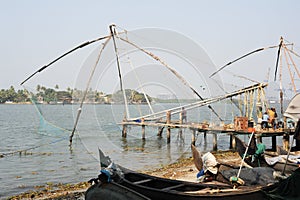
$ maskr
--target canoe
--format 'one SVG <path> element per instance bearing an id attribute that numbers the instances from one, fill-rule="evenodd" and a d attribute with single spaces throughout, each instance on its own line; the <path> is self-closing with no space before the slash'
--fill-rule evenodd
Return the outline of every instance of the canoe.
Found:
<path id="1" fill-rule="evenodd" d="M 261 186 L 241 186 L 236 189 L 233 189 L 232 185 L 213 184 L 201 183 L 195 183 L 183 181 L 167 179 L 163 178 L 156 177 L 145 174 L 135 172 L 127 169 L 123 169 L 124 175 L 121 185 L 134 190 L 152 199 L 160 199 L 164 200 L 175 199 L 186 199 L 190 200 L 195 199 L 220 199 L 229 200 L 240 199 L 244 198 L 247 199 L 254 198 L 257 200 L 266 198 L 264 191 L 268 191 L 274 188 L 276 184 L 271 184 L 273 185 L 263 187 Z"/>
<path id="2" fill-rule="evenodd" d="M 91 186 L 85 193 L 85 199 L 92 200 L 106 199 L 123 200 L 150 200 L 149 198 L 144 196 L 140 194 L 135 191 L 125 187 L 117 183 L 113 182 L 107 183 L 97 182 L 97 183 Z"/>
<path id="3" fill-rule="evenodd" d="M 220 183 L 197 183 L 185 181 L 162 178 L 149 175 L 130 170 L 119 165 L 111 165 L 107 166 L 108 162 L 99 156 L 102 165 L 104 162 L 107 167 L 102 170 L 98 178 L 94 179 L 97 183 L 90 187 L 85 193 L 86 200 L 94 199 L 94 194 L 99 194 L 98 190 L 109 189 L 106 185 L 117 184 L 127 189 L 128 192 L 132 191 L 135 193 L 150 199 L 159 199 L 163 200 L 176 199 L 186 199 L 190 200 L 195 199 L 210 200 L 214 199 L 231 200 L 246 198 L 245 199 L 255 198 L 257 200 L 266 198 L 265 192 L 275 188 L 277 184 L 273 184 L 265 186 L 240 186 L 234 190 L 232 185 L 228 184 L 227 185 Z M 109 197 L 102 193 L 101 198 L 105 199 Z"/>

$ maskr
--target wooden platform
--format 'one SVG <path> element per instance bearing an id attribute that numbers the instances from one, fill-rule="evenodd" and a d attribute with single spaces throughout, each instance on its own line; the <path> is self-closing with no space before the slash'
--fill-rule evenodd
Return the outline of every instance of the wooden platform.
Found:
<path id="1" fill-rule="evenodd" d="M 256 138 L 261 141 L 263 137 L 272 137 L 272 150 L 276 150 L 277 141 L 276 138 L 278 136 L 283 136 L 284 147 L 287 148 L 289 144 L 288 143 L 290 135 L 294 135 L 294 129 L 278 129 L 274 130 L 270 128 L 265 130 L 254 130 L 254 128 L 250 128 L 246 130 L 237 130 L 233 128 L 227 128 L 226 126 L 222 127 L 209 127 L 209 124 L 205 123 L 194 123 L 196 122 L 181 123 L 180 120 L 174 121 L 155 121 L 157 122 L 149 121 L 144 121 L 142 120 L 138 122 L 136 121 L 124 121 L 118 124 L 123 126 L 122 137 L 126 137 L 127 126 L 142 126 L 142 139 L 145 139 L 145 127 L 158 127 L 158 135 L 162 136 L 163 128 L 167 128 L 167 143 L 170 143 L 171 129 L 180 129 L 178 130 L 187 129 L 191 129 L 192 143 L 195 144 L 196 137 L 195 139 L 196 132 L 204 133 L 205 138 L 207 134 L 213 134 L 213 148 L 217 150 L 217 134 L 226 134 L 230 135 L 230 147 L 233 148 L 235 147 L 235 142 L 232 138 L 232 135 L 246 135 L 251 134 L 253 130 Z"/>

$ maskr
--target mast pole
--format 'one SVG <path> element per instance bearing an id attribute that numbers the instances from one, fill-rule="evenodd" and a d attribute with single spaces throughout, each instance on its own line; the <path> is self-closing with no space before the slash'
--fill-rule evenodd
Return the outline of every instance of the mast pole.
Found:
<path id="1" fill-rule="evenodd" d="M 123 93 L 123 95 L 125 106 L 125 117 L 130 118 L 129 113 L 128 105 L 126 95 L 126 93 L 123 87 L 122 73 L 121 72 L 120 64 L 118 52 L 116 44 L 115 36 L 116 34 L 115 29 L 115 25 L 113 24 L 109 26 L 109 27 L 113 41 L 115 54 L 116 54 L 117 65 L 119 77 L 120 83 L 120 88 Z"/>
<path id="2" fill-rule="evenodd" d="M 274 81 L 276 81 L 277 70 L 278 68 L 278 64 L 280 57 L 281 48 L 283 43 L 283 37 L 280 38 L 280 43 L 278 47 L 277 57 L 275 70 Z"/>

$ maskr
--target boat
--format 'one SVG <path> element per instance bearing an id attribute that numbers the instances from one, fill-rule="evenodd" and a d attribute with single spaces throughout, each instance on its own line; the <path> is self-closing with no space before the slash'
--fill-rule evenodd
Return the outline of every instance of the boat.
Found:
<path id="1" fill-rule="evenodd" d="M 261 185 L 241 185 L 237 186 L 237 181 L 232 185 L 219 182 L 217 183 L 197 183 L 178 180 L 174 180 L 152 176 L 127 169 L 120 165 L 116 165 L 108 161 L 111 159 L 100 159 L 101 163 L 106 162 L 105 167 L 101 171 L 99 176 L 90 182 L 94 184 L 86 191 L 85 195 L 86 199 L 110 198 L 129 199 L 169 199 L 173 198 L 180 199 L 228 199 L 256 198 L 257 200 L 266 198 L 266 192 L 276 188 L 276 183 Z M 85 99 L 91 86 L 91 81 L 103 51 L 110 40 L 112 40 L 114 49 L 116 56 L 120 89 L 123 94 L 125 109 L 124 118 L 121 124 L 123 127 L 122 136 L 126 138 L 126 129 L 128 125 L 135 125 L 142 126 L 143 136 L 145 140 L 144 130 L 146 121 L 153 121 L 155 126 L 167 127 L 169 132 L 171 128 L 171 114 L 175 115 L 181 113 L 182 105 L 174 108 L 148 114 L 141 114 L 137 117 L 130 117 L 128 110 L 126 95 L 126 88 L 123 88 L 123 78 L 121 73 L 118 49 L 115 40 L 123 41 L 132 48 L 139 50 L 158 62 L 168 71 L 173 75 L 185 86 L 193 92 L 192 94 L 199 97 L 198 101 L 184 106 L 186 110 L 206 106 L 216 115 L 216 117 L 223 121 L 217 112 L 212 108 L 211 104 L 221 100 L 230 99 L 241 94 L 245 95 L 244 101 L 246 105 L 244 105 L 245 112 L 240 114 L 243 119 L 247 118 L 244 122 L 248 121 L 249 113 L 253 107 L 253 101 L 247 101 L 256 89 L 258 101 L 263 101 L 258 94 L 264 94 L 262 89 L 268 85 L 260 83 L 236 91 L 231 93 L 226 92 L 222 95 L 211 98 L 204 97 L 181 75 L 174 69 L 160 58 L 149 51 L 128 40 L 128 37 L 122 38 L 116 29 L 116 25 L 110 25 L 110 35 L 102 37 L 96 39 L 82 44 L 69 51 L 48 64 L 39 69 L 23 81 L 22 85 L 34 76 L 65 56 L 76 50 L 100 40 L 105 40 L 100 49 L 99 53 L 91 70 L 87 83 L 86 89 L 83 94 L 76 118 L 70 137 L 70 147 L 72 144 L 72 139 L 75 133 Z M 246 123 L 238 123 L 240 126 L 236 129 L 226 131 L 241 131 L 248 134 L 249 132 L 246 127 Z M 164 124 L 159 124 L 155 122 L 162 118 L 166 119 Z M 264 49 L 262 48 L 241 57 L 241 58 Z M 225 65 L 209 77 L 211 77 L 228 65 Z M 167 143 L 170 143 L 170 134 L 167 134 Z M 178 128 L 189 127 L 181 123 Z M 203 126 L 197 130 L 209 130 Z M 236 178 L 238 179 L 242 169 L 240 168 Z M 223 171 L 235 173 L 235 169 Z M 253 172 L 247 167 L 244 171 Z M 280 49 L 282 45 L 282 40 L 278 48 Z M 214 131 L 221 131 L 217 127 Z M 147 102 L 151 111 L 149 100 Z M 115 192 L 116 196 L 111 195 Z M 225 131 L 225 127 L 221 130 Z M 234 62 L 240 59 L 239 57 Z M 254 171 L 260 168 L 255 168 Z M 144 94 L 146 99 L 147 95 Z"/>
<path id="2" fill-rule="evenodd" d="M 96 182 L 98 183 L 93 185 L 86 191 L 85 195 L 85 199 L 94 200 L 103 199 L 103 198 L 107 199 L 122 200 L 133 200 L 131 199 L 140 200 L 149 200 L 151 199 L 135 191 L 125 187 L 115 182 L 106 183 L 104 182 Z"/>
<path id="3" fill-rule="evenodd" d="M 286 160 L 287 155 L 284 155 L 269 151 L 265 151 L 264 155 L 259 156 L 255 156 L 256 146 L 255 147 L 255 142 L 254 139 L 251 146 L 250 144 L 251 149 L 251 153 L 248 153 L 248 154 L 245 159 L 245 162 L 252 167 L 270 167 L 277 171 L 283 172 L 284 167 L 285 169 L 285 173 L 290 174 L 294 172 L 295 170 L 299 168 L 299 164 L 298 164 L 294 162 L 285 162 Z M 236 143 L 236 151 L 238 152 L 240 156 L 243 156 L 247 145 L 238 137 L 234 136 Z M 279 147 L 277 147 L 279 153 L 283 152 L 283 150 Z"/>
<path id="4" fill-rule="evenodd" d="M 99 192 L 102 190 L 106 190 L 110 187 L 114 187 L 114 192 L 116 187 L 121 187 L 117 191 L 119 194 L 124 188 L 128 189 L 127 192 L 134 191 L 133 193 L 138 193 L 150 199 L 160 199 L 164 200 L 175 199 L 204 199 L 202 200 L 211 199 L 220 199 L 229 200 L 245 198 L 247 199 L 254 198 L 257 200 L 266 198 L 266 192 L 276 188 L 277 183 L 264 186 L 240 186 L 236 188 L 231 184 L 217 183 L 200 183 L 169 179 L 149 175 L 130 170 L 119 165 L 116 165 L 110 161 L 109 157 L 103 157 L 100 153 L 100 161 L 102 166 L 107 166 L 100 171 L 100 175 L 95 179 L 93 179 L 89 182 L 95 183 L 86 191 L 85 196 L 86 200 L 96 199 L 101 193 L 101 198 L 106 198 L 106 192 Z M 114 186 L 107 186 L 111 184 Z"/>

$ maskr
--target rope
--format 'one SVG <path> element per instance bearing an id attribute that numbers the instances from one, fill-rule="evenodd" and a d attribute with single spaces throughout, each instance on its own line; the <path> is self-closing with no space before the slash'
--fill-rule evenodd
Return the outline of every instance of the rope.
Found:
<path id="1" fill-rule="evenodd" d="M 89 79 L 87 83 L 86 90 L 85 89 L 84 94 L 81 101 L 80 106 L 77 113 L 76 120 L 74 124 L 74 126 L 71 134 L 69 139 L 70 143 L 70 147 L 72 143 L 72 139 L 74 135 L 79 119 L 82 109 L 84 101 L 86 97 L 87 93 L 89 89 L 90 84 L 95 71 L 96 67 L 97 66 L 100 59 L 100 57 L 103 51 L 111 37 L 108 37 L 106 41 L 101 45 L 103 45 L 99 52 L 97 59 L 94 66 L 91 72 Z"/>
<path id="2" fill-rule="evenodd" d="M 35 75 L 40 72 L 41 72 L 62 58 L 71 53 L 77 50 L 78 49 L 82 48 L 95 42 L 105 39 L 109 38 L 111 36 L 103 36 L 105 37 L 101 37 L 91 41 L 87 41 L 87 42 L 81 44 L 67 52 L 55 59 L 48 64 L 42 67 L 32 74 L 21 83 L 20 85 L 22 85 L 30 79 Z"/>
<path id="3" fill-rule="evenodd" d="M 253 115 L 254 105 L 254 90 L 253 90 L 251 91 L 250 92 L 250 103 L 249 101 L 250 107 L 250 117 L 249 115 L 250 119 L 253 119 Z"/>
<path id="4" fill-rule="evenodd" d="M 269 46 L 271 47 L 266 47 L 257 49 L 240 57 L 228 63 L 220 68 L 215 72 L 212 74 L 211 74 L 209 78 L 213 77 L 216 74 L 222 70 L 226 67 L 241 59 L 246 57 L 257 52 L 258 52 L 269 49 L 279 47 L 277 46 Z"/>
<path id="5" fill-rule="evenodd" d="M 203 98 L 188 82 L 178 73 L 165 62 L 159 58 L 159 57 L 148 51 L 127 40 L 120 37 L 121 40 L 131 45 L 140 50 L 159 62 L 173 73 L 178 79 L 182 81 L 184 85 L 188 86 L 202 101 L 203 99 Z M 213 108 L 209 105 L 208 104 L 208 108 L 218 117 L 220 121 L 224 121 L 221 118 Z"/>
<path id="6" fill-rule="evenodd" d="M 149 100 L 148 96 L 147 96 L 145 91 L 143 87 L 142 86 L 141 82 L 137 74 L 133 64 L 128 54 L 126 53 L 128 61 L 129 61 L 130 65 L 134 72 L 136 78 L 138 82 L 139 86 L 140 87 L 145 98 L 148 106 L 149 106 L 151 113 L 154 114 L 154 111 Z M 128 41 L 128 36 L 126 31 L 126 38 Z M 139 106 L 140 115 L 141 114 L 141 110 Z"/>
<path id="7" fill-rule="evenodd" d="M 294 67 L 296 72 L 297 72 L 298 78 L 300 78 L 300 73 L 298 69 L 295 64 L 294 60 L 293 60 L 291 55 L 290 54 L 289 50 L 286 46 L 285 44 L 284 46 L 283 46 L 285 50 L 287 50 L 289 57 Z"/>
<path id="8" fill-rule="evenodd" d="M 286 63 L 288 67 L 289 73 L 292 83 L 295 95 L 297 90 L 295 84 L 293 80 L 294 78 L 292 74 L 290 65 L 288 61 L 286 50 L 284 47 L 284 54 L 286 61 Z"/>

